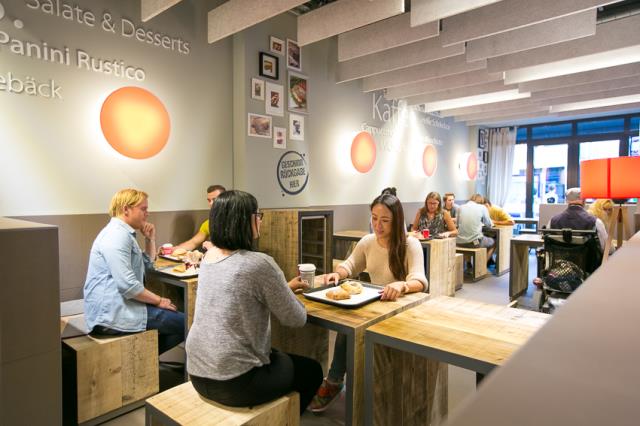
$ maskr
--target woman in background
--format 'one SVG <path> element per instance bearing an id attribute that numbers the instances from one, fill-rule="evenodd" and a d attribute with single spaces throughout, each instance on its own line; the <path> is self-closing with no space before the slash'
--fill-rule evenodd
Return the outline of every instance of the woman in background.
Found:
<path id="1" fill-rule="evenodd" d="M 593 215 L 600 219 L 604 224 L 607 229 L 607 232 L 609 232 L 609 226 L 613 214 L 614 206 L 612 199 L 598 199 L 589 207 L 588 212 Z"/>
<path id="2" fill-rule="evenodd" d="M 457 235 L 457 229 L 448 211 L 442 209 L 441 197 L 439 193 L 434 191 L 429 193 L 425 200 L 425 205 L 417 211 L 412 227 L 412 231 L 417 232 L 428 229 L 431 236 L 441 235 L 447 237 Z"/>
<path id="3" fill-rule="evenodd" d="M 208 250 L 201 264 L 193 325 L 188 335 L 186 347 L 188 371 L 195 389 L 202 396 L 228 406 L 252 406 L 268 402 L 295 390 L 300 393 L 300 414 L 304 411 L 322 382 L 322 370 L 319 362 L 305 357 L 283 353 L 271 349 L 270 315 L 274 314 L 283 326 L 302 327 L 306 322 L 305 306 L 294 296 L 294 291 L 309 286 L 297 277 L 287 283 L 282 271 L 270 256 L 252 250 L 252 243 L 259 235 L 262 213 L 258 212 L 258 205 L 254 196 L 245 192 L 233 190 L 220 193 L 210 212 L 210 235 L 214 247 Z"/>
<path id="4" fill-rule="evenodd" d="M 363 237 L 357 244 L 353 252 L 346 261 L 336 267 L 336 272 L 324 275 L 325 284 L 334 283 L 349 277 L 357 277 L 361 271 L 367 270 L 373 284 L 382 285 L 381 300 L 393 301 L 404 294 L 429 290 L 424 270 L 424 261 L 422 248 L 420 243 L 416 238 L 406 235 L 403 208 L 398 198 L 390 194 L 381 194 L 370 204 L 371 224 L 374 232 Z M 338 333 L 334 348 L 334 357 L 327 377 L 323 382 L 310 406 L 311 411 L 318 413 L 324 411 L 339 394 L 343 387 L 343 382 L 346 371 L 346 336 Z"/>

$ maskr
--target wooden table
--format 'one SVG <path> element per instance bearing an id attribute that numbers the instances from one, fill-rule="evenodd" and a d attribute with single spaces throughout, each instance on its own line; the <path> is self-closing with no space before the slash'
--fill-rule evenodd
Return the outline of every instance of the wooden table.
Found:
<path id="1" fill-rule="evenodd" d="M 423 248 L 425 267 L 425 274 L 429 283 L 429 292 L 431 296 L 438 296 L 442 295 L 451 296 L 455 296 L 455 268 L 456 238 L 444 238 L 442 239 L 432 239 L 427 241 L 421 240 L 421 244 Z"/>
<path id="2" fill-rule="evenodd" d="M 483 376 L 502 364 L 540 328 L 551 317 L 546 314 L 468 300 L 440 296 L 368 328 L 365 335 L 366 349 L 365 362 L 365 424 L 437 424 L 447 413 L 447 368 L 446 363 L 475 371 Z"/>
<path id="3" fill-rule="evenodd" d="M 496 275 L 502 275 L 510 270 L 510 242 L 513 235 L 513 225 L 497 225 L 491 228 L 496 232 L 495 246 L 496 248 L 495 252 L 496 260 Z"/>
<path id="4" fill-rule="evenodd" d="M 543 245 L 543 241 L 542 236 L 535 234 L 524 234 L 511 238 L 510 257 L 509 295 L 510 300 L 514 300 L 526 292 L 528 286 L 529 268 L 529 251 L 530 247 L 538 247 Z"/>
<path id="5" fill-rule="evenodd" d="M 302 329 L 285 328 L 273 320 L 272 325 L 272 345 L 281 350 L 318 359 L 321 363 L 325 361 L 328 347 L 328 329 L 347 335 L 346 423 L 350 425 L 362 425 L 364 420 L 363 404 L 364 388 L 364 336 L 366 328 L 410 308 L 420 304 L 430 297 L 425 293 L 411 293 L 400 298 L 393 302 L 387 302 L 377 301 L 356 309 L 346 309 L 306 299 L 302 295 L 298 295 L 299 299 L 303 302 L 307 311 L 307 319 L 308 325 Z M 314 326 L 313 330 L 308 326 Z"/>
<path id="6" fill-rule="evenodd" d="M 345 260 L 361 238 L 369 233 L 368 231 L 350 230 L 343 231 L 333 232 L 333 259 Z"/>

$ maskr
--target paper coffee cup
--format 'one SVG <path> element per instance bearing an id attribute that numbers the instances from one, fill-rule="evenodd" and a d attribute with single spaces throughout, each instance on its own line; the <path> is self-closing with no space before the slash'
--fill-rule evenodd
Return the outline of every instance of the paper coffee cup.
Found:
<path id="1" fill-rule="evenodd" d="M 424 229 L 422 232 L 424 238 L 429 238 L 430 234 L 430 233 L 429 229 Z"/>
<path id="2" fill-rule="evenodd" d="M 306 263 L 307 264 L 299 264 L 298 269 L 300 273 L 301 280 L 307 283 L 311 289 L 314 287 L 314 282 L 316 267 L 314 264 L 310 264 Z"/>
<path id="3" fill-rule="evenodd" d="M 172 244 L 170 243 L 166 243 L 161 246 L 161 251 L 163 255 L 170 255 L 173 251 L 174 248 Z"/>

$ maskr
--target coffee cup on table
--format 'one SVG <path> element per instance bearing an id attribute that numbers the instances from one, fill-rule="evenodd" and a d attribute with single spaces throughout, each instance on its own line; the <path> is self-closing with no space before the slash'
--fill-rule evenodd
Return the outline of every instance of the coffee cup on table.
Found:
<path id="1" fill-rule="evenodd" d="M 170 243 L 166 243 L 161 246 L 161 254 L 166 255 L 171 255 L 174 249 L 173 245 Z"/>
<path id="2" fill-rule="evenodd" d="M 422 229 L 422 234 L 424 238 L 429 238 L 430 234 L 430 233 L 429 229 L 424 229 L 423 231 Z"/>
<path id="3" fill-rule="evenodd" d="M 314 282 L 316 267 L 314 264 L 306 263 L 304 264 L 298 264 L 298 268 L 300 275 L 301 280 L 305 282 L 309 285 L 309 289 L 314 287 Z"/>

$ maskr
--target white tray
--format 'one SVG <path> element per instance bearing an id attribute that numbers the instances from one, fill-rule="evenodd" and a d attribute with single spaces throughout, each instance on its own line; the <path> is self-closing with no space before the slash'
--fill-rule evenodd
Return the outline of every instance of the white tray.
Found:
<path id="1" fill-rule="evenodd" d="M 324 303 L 347 308 L 357 308 L 380 299 L 381 295 L 380 292 L 384 287 L 376 286 L 371 284 L 358 281 L 362 284 L 364 290 L 359 294 L 351 295 L 351 298 L 343 300 L 334 300 L 327 297 L 326 294 L 329 290 L 337 288 L 333 285 L 316 288 L 303 293 L 303 296 L 308 299 Z M 358 280 L 348 280 L 351 281 L 356 281 Z"/>

